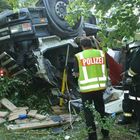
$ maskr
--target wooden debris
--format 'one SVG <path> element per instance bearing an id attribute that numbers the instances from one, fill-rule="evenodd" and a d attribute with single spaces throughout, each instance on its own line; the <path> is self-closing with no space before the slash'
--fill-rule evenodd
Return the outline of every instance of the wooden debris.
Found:
<path id="1" fill-rule="evenodd" d="M 53 110 L 55 114 L 60 115 L 66 113 L 66 108 L 65 107 L 57 106 L 52 106 L 52 110 Z"/>
<path id="2" fill-rule="evenodd" d="M 37 110 L 31 110 L 28 112 L 28 116 L 31 117 L 35 117 L 36 113 L 37 115 Z"/>
<path id="3" fill-rule="evenodd" d="M 26 108 L 23 109 L 23 108 L 19 109 L 15 109 L 11 114 L 10 112 L 8 120 L 11 121 L 19 118 L 19 115 L 23 114 L 27 114 Z"/>
<path id="4" fill-rule="evenodd" d="M 7 116 L 9 114 L 8 119 L 8 121 L 12 121 L 15 120 L 16 125 L 9 125 L 8 124 L 7 129 L 15 130 L 26 129 L 43 128 L 56 126 L 65 124 L 70 122 L 69 114 L 67 115 L 54 116 L 50 117 L 40 114 L 37 113 L 37 110 L 32 110 L 28 111 L 29 108 L 27 107 L 17 107 L 7 99 L 5 98 L 4 97 L 1 101 L 1 104 L 7 108 L 7 109 L 11 111 L 10 115 L 9 112 L 7 111 L 0 111 L 0 124 L 6 122 L 5 118 L 4 120 L 3 118 Z M 66 109 L 64 107 L 56 106 L 54 107 L 52 107 L 54 111 L 61 111 L 63 114 L 64 110 L 66 113 Z M 31 118 L 26 118 L 29 117 Z"/>
<path id="5" fill-rule="evenodd" d="M 37 110 L 31 110 L 28 112 L 28 116 L 31 117 L 36 118 L 34 119 L 42 120 L 46 119 L 46 116 L 39 114 L 37 114 Z"/>
<path id="6" fill-rule="evenodd" d="M 36 122 L 40 122 L 40 120 L 36 119 L 30 119 L 31 124 L 32 123 Z"/>
<path id="7" fill-rule="evenodd" d="M 67 108 L 63 106 L 62 107 L 57 105 L 55 106 L 50 107 L 54 110 L 59 110 L 57 109 L 61 110 L 65 110 Z"/>
<path id="8" fill-rule="evenodd" d="M 39 114 L 37 114 L 33 117 L 39 120 L 43 120 L 46 119 L 46 116 Z"/>
<path id="9" fill-rule="evenodd" d="M 1 104 L 11 111 L 15 110 L 17 107 L 6 98 L 4 98 L 1 100 Z"/>
<path id="10" fill-rule="evenodd" d="M 28 118 L 20 120 L 19 119 L 15 120 L 16 125 L 17 124 L 21 124 L 30 123 L 40 122 L 41 121 L 37 119 L 33 119 Z"/>
<path id="11" fill-rule="evenodd" d="M 29 123 L 30 121 L 27 117 L 26 119 L 18 120 L 20 119 L 15 120 L 16 125 L 17 124 L 20 124 Z"/>
<path id="12" fill-rule="evenodd" d="M 7 128 L 9 130 L 15 130 L 28 129 L 43 128 L 51 127 L 61 125 L 66 124 L 70 122 L 70 118 L 68 116 L 70 115 L 66 116 L 63 118 L 62 118 L 63 121 L 59 122 L 61 121 L 57 121 L 49 120 L 48 121 L 46 120 L 38 122 L 30 123 L 23 124 L 13 125 L 8 125 Z M 67 118 L 66 121 L 64 118 Z"/>
<path id="13" fill-rule="evenodd" d="M 11 112 L 15 112 L 23 110 L 28 110 L 30 108 L 28 107 L 17 107 L 16 109 Z"/>
<path id="14" fill-rule="evenodd" d="M 51 120 L 52 121 L 45 121 L 33 123 L 20 124 L 16 125 L 11 125 L 7 126 L 7 129 L 10 130 L 15 130 L 28 129 L 43 128 L 54 126 L 60 125 L 60 123 L 59 122 L 55 122 Z"/>
<path id="15" fill-rule="evenodd" d="M 58 115 L 62 118 L 64 119 L 62 120 L 69 120 L 70 119 L 70 115 L 68 114 L 62 114 L 64 115 Z M 72 118 L 73 120 L 73 115 Z"/>
<path id="16" fill-rule="evenodd" d="M 6 117 L 9 113 L 8 111 L 0 111 L 0 118 L 2 118 Z"/>

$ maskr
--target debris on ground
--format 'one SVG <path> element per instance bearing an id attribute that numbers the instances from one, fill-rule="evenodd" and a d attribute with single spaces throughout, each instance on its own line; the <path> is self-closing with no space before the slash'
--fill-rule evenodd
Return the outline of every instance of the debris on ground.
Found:
<path id="1" fill-rule="evenodd" d="M 27 129 L 44 128 L 52 127 L 57 126 L 63 125 L 69 123 L 70 123 L 71 119 L 69 114 L 64 114 L 63 109 L 64 111 L 64 107 L 54 106 L 52 106 L 53 111 L 58 113 L 55 114 L 62 114 L 60 115 L 43 115 L 38 113 L 37 114 L 38 110 L 30 110 L 29 107 L 18 107 L 16 106 L 6 98 L 3 98 L 0 102 L 1 102 L 1 106 L 2 105 L 9 111 L 0 111 L 0 122 L 1 124 L 7 121 L 10 124 L 6 125 L 5 125 L 8 130 L 16 130 Z M 56 111 L 60 110 L 60 112 L 58 112 Z"/>

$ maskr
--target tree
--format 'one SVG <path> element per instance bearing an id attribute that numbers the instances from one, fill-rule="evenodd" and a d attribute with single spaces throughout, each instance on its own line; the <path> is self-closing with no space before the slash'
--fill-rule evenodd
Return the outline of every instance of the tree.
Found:
<path id="1" fill-rule="evenodd" d="M 19 9 L 19 0 L 4 0 L 13 8 L 11 9 L 16 10 L 18 7 Z"/>
<path id="2" fill-rule="evenodd" d="M 0 0 L 0 12 L 1 12 L 5 9 L 10 9 L 11 8 L 6 1 L 2 0 Z"/>
<path id="3" fill-rule="evenodd" d="M 17 10 L 19 8 L 26 7 L 34 5 L 37 1 L 38 0 L 5 0 L 12 8 L 13 10 Z"/>
<path id="4" fill-rule="evenodd" d="M 106 34 L 102 34 L 102 37 L 108 42 L 114 41 L 114 39 L 118 41 L 118 40 L 122 40 L 122 39 L 124 36 L 128 38 L 130 37 L 134 37 L 134 33 L 138 30 L 140 30 L 140 0 L 74 0 L 69 2 L 69 5 L 67 9 L 68 10 L 68 14 L 66 18 L 70 24 L 73 24 L 80 16 L 87 17 L 92 13 L 90 9 L 94 10 L 94 14 L 100 21 L 98 24 L 102 30 L 107 28 L 110 27 L 115 27 L 116 31 L 111 32 L 108 36 L 109 39 L 107 39 L 104 35 Z"/>
<path id="5" fill-rule="evenodd" d="M 38 0 L 24 0 L 21 4 L 22 7 L 34 6 L 35 4 Z"/>

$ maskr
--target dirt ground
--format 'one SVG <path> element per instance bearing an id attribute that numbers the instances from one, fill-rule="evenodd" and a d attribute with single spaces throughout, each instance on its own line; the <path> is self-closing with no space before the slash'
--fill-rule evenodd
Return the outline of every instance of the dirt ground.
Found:
<path id="1" fill-rule="evenodd" d="M 134 120 L 131 124 L 125 125 L 118 125 L 117 123 L 119 117 L 120 117 L 119 115 L 115 122 L 114 128 L 115 129 L 111 130 L 111 135 L 110 136 L 111 140 L 140 140 L 140 138 L 136 132 L 135 134 L 135 131 L 137 127 L 137 124 Z"/>

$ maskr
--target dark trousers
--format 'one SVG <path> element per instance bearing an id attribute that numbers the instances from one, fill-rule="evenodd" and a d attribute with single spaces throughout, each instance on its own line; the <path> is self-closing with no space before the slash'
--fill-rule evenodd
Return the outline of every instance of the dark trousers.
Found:
<path id="1" fill-rule="evenodd" d="M 85 116 L 86 124 L 89 130 L 88 136 L 89 134 L 89 140 L 97 140 L 96 126 L 95 123 L 94 118 L 93 111 L 91 111 L 89 107 L 85 105 L 88 103 L 88 105 L 92 105 L 93 101 L 94 103 L 94 104 L 96 111 L 98 111 L 103 119 L 104 115 L 105 117 L 105 108 L 104 104 L 103 95 L 104 90 L 99 90 L 101 91 L 97 91 L 86 93 L 81 93 L 83 106 Z M 108 136 L 109 132 L 109 131 L 102 128 L 101 131 L 103 135 L 104 136 Z"/>
<path id="2" fill-rule="evenodd" d="M 131 100 L 132 103 L 131 103 L 134 109 L 134 111 L 136 114 L 136 116 L 138 123 L 139 135 L 140 133 L 140 101 L 135 100 Z"/>
<path id="3" fill-rule="evenodd" d="M 122 106 L 124 113 L 130 113 L 131 115 L 133 108 L 130 98 L 129 100 L 129 94 L 125 93 L 124 94 L 124 100 L 123 98 Z"/>

